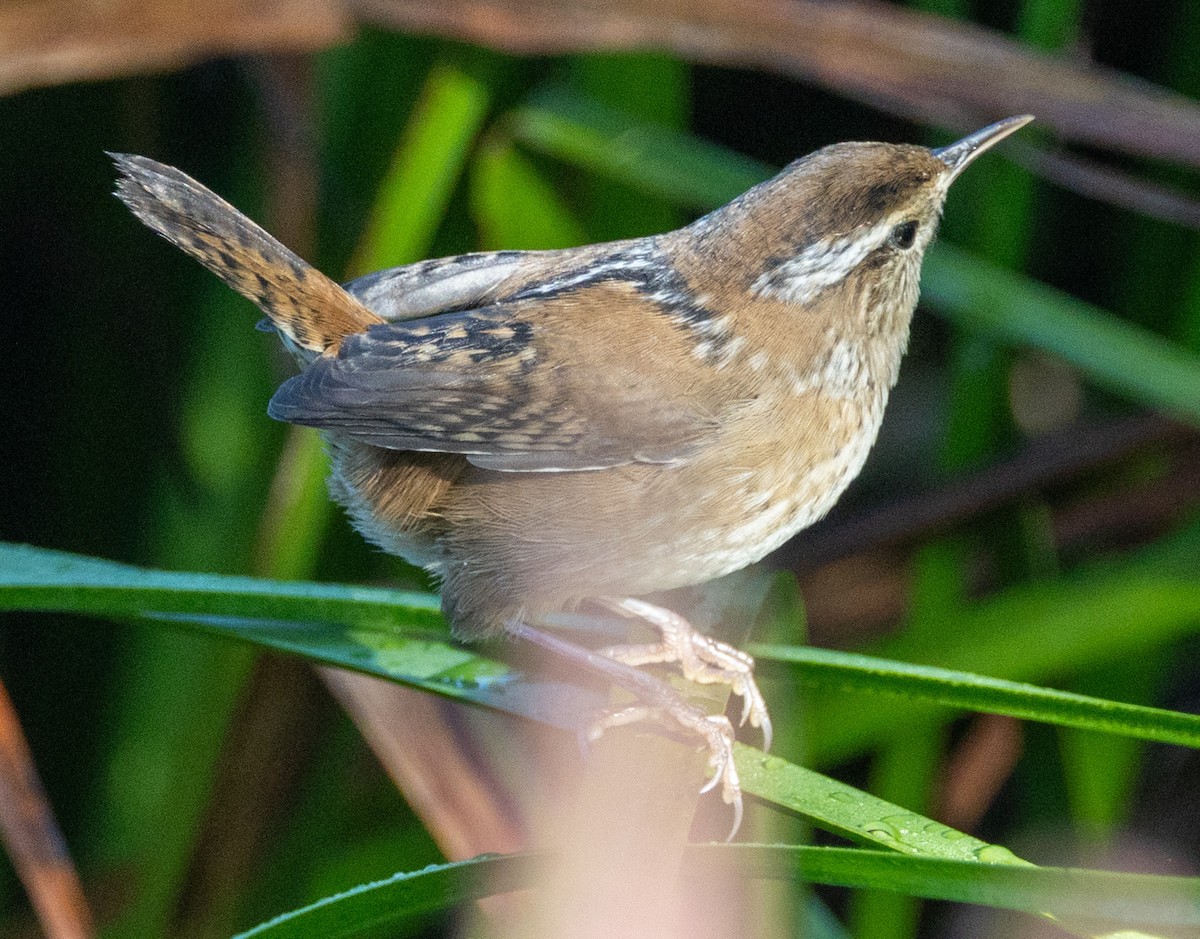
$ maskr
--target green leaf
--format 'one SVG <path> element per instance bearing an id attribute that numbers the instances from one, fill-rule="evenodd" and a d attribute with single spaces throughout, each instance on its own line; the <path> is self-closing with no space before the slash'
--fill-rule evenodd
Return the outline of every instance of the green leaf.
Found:
<path id="1" fill-rule="evenodd" d="M 573 57 L 565 64 L 566 79 L 582 96 L 623 112 L 640 122 L 661 125 L 682 131 L 688 127 L 691 114 L 691 66 L 675 57 L 655 52 L 595 53 Z M 570 181 L 572 195 L 577 201 L 579 216 L 589 233 L 588 241 L 599 242 L 653 234 L 677 228 L 683 221 L 683 213 L 677 204 L 668 200 L 647 197 L 644 192 L 588 174 L 584 179 Z"/>
<path id="2" fill-rule="evenodd" d="M 456 646 L 435 631 L 437 615 L 433 597 L 400 591 L 303 583 L 283 583 L 240 577 L 154 571 L 32 547 L 0 544 L 0 609 L 52 610 L 120 617 L 136 616 L 201 630 L 384 677 L 470 703 L 486 705 L 574 731 L 583 726 L 602 701 L 575 685 L 519 677 L 505 666 Z M 804 815 L 836 834 L 902 851 L 965 859 L 988 845 L 831 779 L 739 744 L 736 757 L 745 792 Z"/>
<path id="3" fill-rule="evenodd" d="M 759 660 L 783 662 L 795 667 L 805 682 L 832 688 L 925 701 L 943 706 L 1006 715 L 1057 725 L 1200 748 L 1200 716 L 1099 698 L 953 670 L 881 659 L 871 656 L 817 648 L 758 644 L 747 649 Z"/>
<path id="4" fill-rule="evenodd" d="M 497 133 L 489 136 L 478 152 L 472 168 L 470 195 L 473 216 L 479 228 L 483 249 L 541 249 L 564 248 L 582 244 L 587 240 L 583 228 L 549 182 L 543 178 L 527 156 L 516 150 L 509 138 Z"/>
<path id="5" fill-rule="evenodd" d="M 796 876 L 820 884 L 896 891 L 921 897 L 1024 911 L 1036 915 L 1049 910 L 1069 931 L 1091 935 L 1123 927 L 1180 927 L 1200 925 L 1200 878 L 1121 873 L 1075 868 L 1040 867 L 990 862 L 988 852 L 973 860 L 951 860 L 904 856 L 872 850 L 784 845 L 694 845 L 688 859 L 693 863 L 708 863 L 729 855 L 739 858 L 746 873 L 774 878 Z"/>
<path id="6" fill-rule="evenodd" d="M 507 669 L 438 638 L 435 599 L 424 594 L 295 582 L 294 585 L 240 577 L 149 571 L 105 561 L 18 545 L 0 545 L 0 609 L 58 610 L 169 621 L 297 653 L 324 662 L 360 669 L 464 700 L 489 705 L 554 724 L 576 727 L 596 702 L 584 703 L 570 686 L 516 680 Z M 736 746 L 737 765 L 747 793 L 808 817 L 827 831 L 898 853 L 933 860 L 1027 864 L 1005 849 L 979 840 L 808 769 L 741 745 Z M 862 885 L 958 899 L 955 868 L 922 879 L 908 870 Z M 435 908 L 437 900 L 428 898 L 456 896 L 447 882 L 413 889 L 410 878 L 388 881 L 397 890 L 418 889 L 410 911 Z M 982 894 L 969 878 L 961 896 L 969 901 L 1025 908 L 1022 896 Z M 378 890 L 361 888 L 340 901 L 361 904 L 362 917 L 379 916 Z M 305 928 L 311 921 L 325 929 L 324 919 L 286 918 L 274 922 L 279 929 Z M 828 867 L 804 868 L 817 881 L 835 876 Z M 1041 896 L 1044 881 L 1028 881 L 1028 896 Z M 917 684 L 941 676 L 921 669 L 915 673 Z M 332 916 L 330 904 L 319 904 L 312 916 Z M 898 671 L 889 667 L 871 672 L 870 681 L 880 681 L 880 674 Z M 1120 897 L 1127 913 L 1138 898 Z M 895 675 L 882 675 L 893 691 Z M 319 932 L 280 933 L 280 935 L 318 935 Z"/>
<path id="7" fill-rule="evenodd" d="M 238 935 L 234 939 L 335 939 L 356 934 L 370 928 L 393 924 L 446 909 L 463 902 L 496 893 L 529 887 L 533 868 L 526 856 L 485 856 L 466 861 L 431 866 L 419 871 L 397 874 L 384 880 L 359 886 L 282 915 Z"/>
<path id="8" fill-rule="evenodd" d="M 802 814 L 827 831 L 860 843 L 882 846 L 901 853 L 955 860 L 977 860 L 984 856 L 989 860 L 1021 864 L 1025 863 L 1003 848 L 980 840 L 893 804 L 847 784 L 741 744 L 735 744 L 735 757 L 744 792 L 767 800 L 781 807 Z"/>
<path id="9" fill-rule="evenodd" d="M 382 677 L 468 703 L 485 705 L 574 731 L 604 702 L 595 693 L 567 683 L 518 678 L 506 665 L 455 645 L 446 633 L 436 596 L 405 591 L 303 582 L 280 582 L 247 577 L 158 571 L 29 546 L 0 544 L 0 609 L 47 610 L 121 618 L 134 616 L 303 656 L 311 660 Z"/>
<path id="10" fill-rule="evenodd" d="M 436 596 L 379 588 L 276 581 L 240 576 L 161 571 L 25 545 L 0 544 L 0 604 L 9 609 L 42 610 L 117 616 L 202 615 L 288 620 L 335 620 L 346 627 L 397 628 L 397 615 L 403 615 L 405 627 L 432 631 L 443 627 Z"/>
<path id="11" fill-rule="evenodd" d="M 1050 909 L 1068 930 L 1090 934 L 1122 927 L 1183 927 L 1200 925 L 1200 879 L 989 863 L 986 856 L 967 860 L 917 858 L 870 850 L 786 845 L 692 845 L 686 854 L 685 875 L 711 864 L 727 865 L 731 858 L 744 876 L 804 880 L 821 884 L 892 891 L 933 899 L 976 904 L 1037 914 Z M 300 939 L 348 936 L 372 927 L 394 924 L 489 894 L 531 887 L 535 857 L 519 856 L 483 856 L 467 862 L 439 865 L 354 888 L 283 915 L 239 935 L 236 939 Z"/>

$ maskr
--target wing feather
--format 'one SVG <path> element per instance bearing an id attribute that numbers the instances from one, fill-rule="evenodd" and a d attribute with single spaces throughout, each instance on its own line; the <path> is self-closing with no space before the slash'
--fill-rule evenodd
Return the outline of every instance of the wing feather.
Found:
<path id="1" fill-rule="evenodd" d="M 268 413 L 280 420 L 340 432 L 371 445 L 392 449 L 460 453 L 477 466 L 501 471 L 538 472 L 599 469 L 636 462 L 682 462 L 717 430 L 713 416 L 696 412 L 682 397 L 664 396 L 660 387 L 638 383 L 614 405 L 613 387 L 619 383 L 623 364 L 598 354 L 582 364 L 543 365 L 545 338 L 534 323 L 522 317 L 519 302 L 378 325 L 347 338 L 336 353 L 316 359 L 303 373 L 284 383 L 271 401 Z M 637 374 L 636 363 L 628 363 L 629 375 Z"/>

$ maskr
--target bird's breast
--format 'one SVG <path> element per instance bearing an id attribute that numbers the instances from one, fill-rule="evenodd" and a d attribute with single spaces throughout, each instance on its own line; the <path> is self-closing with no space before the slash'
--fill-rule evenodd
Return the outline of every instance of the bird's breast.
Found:
<path id="1" fill-rule="evenodd" d="M 715 459 L 725 459 L 725 469 L 717 484 L 707 489 L 697 503 L 707 505 L 708 524 L 699 526 L 689 546 L 679 546 L 682 553 L 690 555 L 697 581 L 718 576 L 754 563 L 827 514 L 863 466 L 878 433 L 886 397 L 886 393 L 852 397 L 806 395 L 787 408 L 761 442 L 739 454 L 714 452 Z"/>

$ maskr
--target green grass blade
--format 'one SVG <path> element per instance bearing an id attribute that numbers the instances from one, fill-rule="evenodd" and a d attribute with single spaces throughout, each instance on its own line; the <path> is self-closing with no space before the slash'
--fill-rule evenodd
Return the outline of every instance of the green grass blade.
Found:
<path id="1" fill-rule="evenodd" d="M 834 779 L 738 743 L 735 748 L 735 757 L 744 792 L 800 814 L 827 831 L 860 843 L 881 846 L 900 853 L 955 860 L 986 860 L 1009 863 L 1024 863 L 1004 848 L 980 840 Z"/>
<path id="2" fill-rule="evenodd" d="M 465 701 L 484 704 L 560 726 L 577 727 L 596 706 L 596 699 L 584 700 L 572 686 L 517 680 L 505 667 L 455 647 L 430 632 L 437 620 L 434 597 L 376 589 L 261 581 L 250 578 L 148 571 L 114 563 L 21 546 L 0 545 L 0 608 L 66 611 L 164 620 L 388 677 Z M 746 793 L 802 815 L 835 834 L 904 854 L 963 861 L 1025 864 L 1003 847 L 991 845 L 808 769 L 739 744 L 735 755 Z M 305 929 L 310 920 L 286 918 L 277 922 L 280 929 Z M 360 891 L 352 894 L 370 912 L 376 893 Z M 319 906 L 313 917 L 329 915 L 327 906 Z M 293 935 L 317 935 L 321 932 L 298 932 Z"/>
<path id="3" fill-rule="evenodd" d="M 284 914 L 238 935 L 234 939 L 335 939 L 356 934 L 372 928 L 395 924 L 443 910 L 471 899 L 531 886 L 532 866 L 525 856 L 483 856 L 467 861 L 437 865 L 409 873 L 400 873 L 381 881 L 363 885 Z"/>
<path id="4" fill-rule="evenodd" d="M 179 622 L 203 616 L 215 632 L 394 678 L 400 677 L 394 666 L 379 658 L 387 652 L 395 658 L 396 643 L 409 642 L 447 649 L 435 658 L 461 667 L 471 661 L 487 662 L 486 677 L 496 678 L 502 666 L 448 643 L 435 596 L 380 588 L 263 580 L 245 577 L 157 571 L 28 546 L 0 545 L 0 606 L 10 609 L 51 610 L 107 616 L 168 616 Z M 806 647 L 760 645 L 752 648 L 759 658 L 792 664 L 810 683 L 1014 716 L 1184 746 L 1200 746 L 1200 716 L 1132 705 L 954 670 Z M 1200 611 L 1200 583 L 1175 583 L 1192 615 Z M 434 674 L 427 667 L 411 671 L 424 687 Z M 1020 601 L 1020 596 L 1003 596 L 995 602 L 1005 610 Z M 1084 593 L 1108 595 L 1094 582 L 1083 584 Z M 1042 598 L 1039 604 L 1057 610 L 1060 605 Z M 1140 593 L 1156 587 L 1135 581 Z"/>
<path id="5" fill-rule="evenodd" d="M 563 80 L 583 96 L 623 112 L 640 122 L 661 125 L 680 131 L 687 130 L 691 117 L 692 65 L 660 52 L 613 53 L 597 53 L 574 57 L 566 63 Z M 684 221 L 682 209 L 675 202 L 647 197 L 645 193 L 586 173 L 583 178 L 569 183 L 578 213 L 593 242 L 607 241 L 658 233 L 676 228 Z"/>
<path id="6" fill-rule="evenodd" d="M 1050 910 L 1072 933 L 1088 935 L 1106 934 L 1121 928 L 1193 927 L 1200 924 L 1200 878 L 1121 873 L 1087 869 L 987 863 L 986 857 L 972 861 L 903 856 L 872 850 L 784 845 L 706 845 L 693 847 L 688 861 L 702 864 L 726 854 L 741 857 L 745 872 L 767 877 L 798 876 L 814 883 L 895 891 L 926 898 L 983 905 L 1038 914 Z M 1121 936 L 1145 935 L 1122 932 Z"/>
<path id="7" fill-rule="evenodd" d="M 493 96 L 485 75 L 487 59 L 448 57 L 431 67 L 376 196 L 369 224 L 355 252 L 353 276 L 389 266 L 415 262 L 425 257 L 460 179 L 469 151 L 478 136 Z M 276 477 L 275 503 L 268 505 L 255 556 L 260 562 L 256 572 L 278 577 L 306 576 L 314 569 L 323 533 L 334 511 L 324 484 L 329 464 L 319 436 L 310 431 L 300 437 L 292 437 L 283 457 L 287 471 Z"/>
<path id="8" fill-rule="evenodd" d="M 879 798 L 915 809 L 923 814 L 933 810 L 938 787 L 944 772 L 947 731 L 934 721 L 910 735 L 898 736 L 877 750 L 870 763 L 867 789 Z M 915 939 L 923 905 L 916 898 L 896 891 L 856 890 L 848 900 L 846 918 L 854 936 L 869 939 Z M 902 822 L 895 827 L 903 834 L 909 826 Z"/>
<path id="9" fill-rule="evenodd" d="M 468 703 L 492 707 L 575 732 L 604 701 L 597 694 L 574 685 L 548 680 L 520 679 L 506 665 L 453 644 L 445 630 L 436 596 L 375 588 L 301 582 L 279 582 L 246 577 L 158 571 L 27 546 L 0 544 L 0 608 L 80 613 L 112 618 L 139 618 L 302 656 L 318 663 L 361 671 Z"/>
<path id="10" fill-rule="evenodd" d="M 1200 357 L 1178 344 L 1055 289 L 989 263 L 944 242 L 931 251 L 924 267 L 922 296 L 928 308 L 969 329 L 989 333 L 1007 342 L 1033 346 L 1061 356 L 1101 385 L 1148 406 L 1165 410 L 1194 423 L 1200 423 Z"/>
<path id="11" fill-rule="evenodd" d="M 687 852 L 685 874 L 712 863 L 725 864 L 732 855 L 745 876 L 807 880 L 819 884 L 884 890 L 946 901 L 969 903 L 1038 914 L 1049 909 L 1078 935 L 1125 928 L 1188 927 L 1200 925 L 1200 878 L 1156 876 L 1091 870 L 988 863 L 985 857 L 963 860 L 910 857 L 872 850 L 784 845 L 694 845 Z M 532 886 L 533 858 L 522 856 L 483 856 L 470 861 L 434 866 L 361 886 L 275 918 L 240 935 L 235 939 L 311 939 L 352 935 L 370 928 L 392 925 L 485 895 Z M 1079 921 L 1092 924 L 1080 932 Z"/>
<path id="12" fill-rule="evenodd" d="M 436 596 L 385 589 L 299 582 L 279 582 L 246 577 L 159 571 L 21 545 L 0 545 L 0 609 L 43 610 L 122 618 L 142 618 L 299 655 L 323 664 L 348 668 L 429 690 L 469 703 L 489 704 L 491 694 L 502 696 L 509 709 L 554 724 L 552 710 L 540 715 L 529 697 L 538 684 L 529 682 L 521 695 L 506 687 L 513 674 L 502 664 L 456 646 L 447 636 Z"/>
<path id="13" fill-rule="evenodd" d="M 514 147 L 510 139 L 499 133 L 494 133 L 480 146 L 473 164 L 470 182 L 470 203 L 484 249 L 541 249 L 564 248 L 583 244 L 587 239 L 584 229 L 563 201 L 556 190 L 542 175 L 527 156 Z"/>
<path id="14" fill-rule="evenodd" d="M 891 639 L 868 650 L 874 656 L 916 663 L 937 662 L 942 668 L 979 674 L 985 672 L 1000 679 L 1035 682 L 1132 655 L 1194 631 L 1200 619 L 1200 583 L 1195 576 L 1196 558 L 1200 556 L 1200 526 L 1195 525 L 1125 558 L 1081 568 L 1068 577 L 1015 586 L 953 614 L 945 629 Z M 808 710 L 812 756 L 817 765 L 850 757 L 889 737 L 932 706 L 926 702 L 896 700 L 887 708 L 848 707 L 844 697 L 819 690 L 811 697 Z"/>
<path id="15" fill-rule="evenodd" d="M 335 621 L 345 626 L 400 629 L 399 618 L 403 615 L 405 628 L 443 629 L 437 599 L 431 595 L 377 588 L 277 581 L 249 577 L 155 570 L 53 550 L 22 545 L 0 544 L 0 606 L 7 609 L 46 610 L 118 617 L 189 614 L 285 620 Z"/>
<path id="16" fill-rule="evenodd" d="M 947 707 L 1006 715 L 1053 724 L 1190 747 L 1200 747 L 1200 716 L 1139 705 L 1126 704 L 1096 697 L 936 667 L 887 660 L 865 655 L 807 647 L 756 644 L 747 649 L 760 661 L 780 661 L 795 667 L 804 682 L 838 689 L 925 701 Z"/>

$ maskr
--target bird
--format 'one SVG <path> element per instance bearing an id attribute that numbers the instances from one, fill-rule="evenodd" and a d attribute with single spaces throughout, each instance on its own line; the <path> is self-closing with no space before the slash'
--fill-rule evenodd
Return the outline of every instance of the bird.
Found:
<path id="1" fill-rule="evenodd" d="M 178 169 L 139 155 L 111 154 L 119 173 L 116 194 L 142 222 L 193 257 L 258 306 L 300 367 L 269 400 L 270 417 L 321 431 L 331 458 L 330 493 L 366 540 L 437 575 L 446 619 L 462 640 L 509 634 L 557 651 L 635 691 L 635 703 L 600 715 L 585 732 L 593 740 L 610 727 L 651 718 L 699 737 L 708 748 L 712 778 L 740 824 L 743 798 L 733 756 L 733 724 L 724 714 L 705 714 L 641 666 L 673 663 L 691 681 L 726 684 L 744 700 L 741 721 L 760 728 L 768 747 L 772 725 L 748 654 L 696 630 L 684 617 L 643 597 L 720 577 L 762 558 L 827 513 L 861 469 L 873 445 L 908 342 L 924 253 L 934 237 L 950 185 L 979 155 L 1033 119 L 1023 114 L 998 121 L 942 148 L 879 142 L 843 142 L 815 150 L 717 210 L 669 233 L 567 249 L 468 253 L 379 271 L 340 285 L 301 259 L 223 199 Z M 659 642 L 587 650 L 545 628 L 556 616 L 590 604 L 645 622 L 662 634 Z"/>

